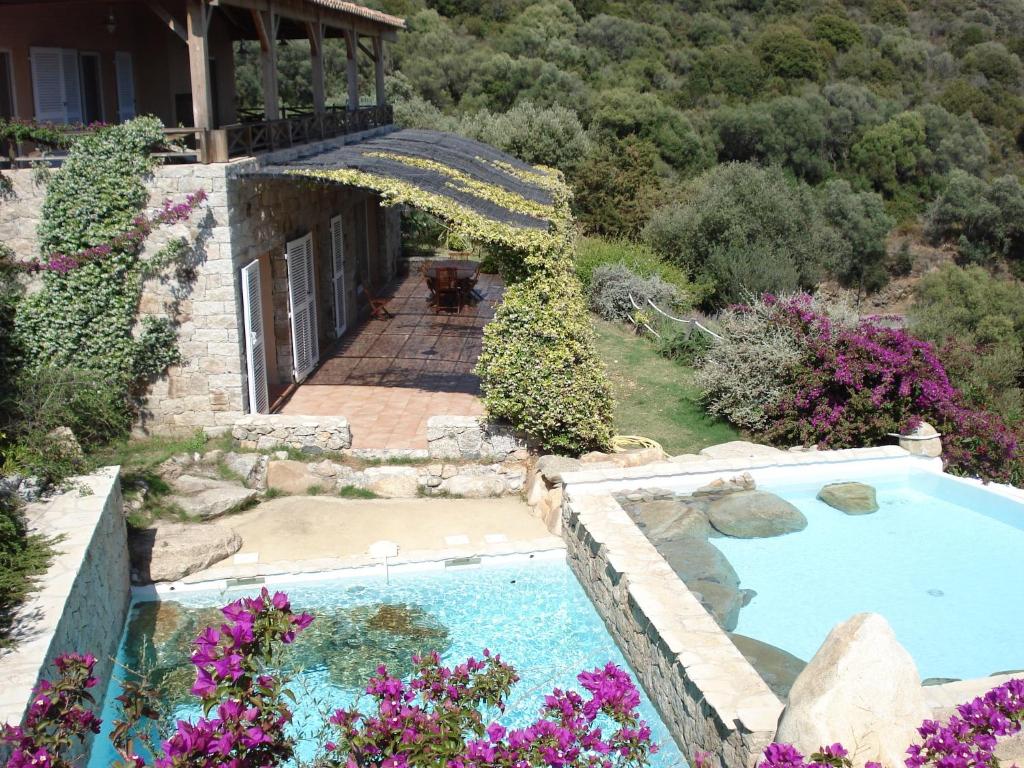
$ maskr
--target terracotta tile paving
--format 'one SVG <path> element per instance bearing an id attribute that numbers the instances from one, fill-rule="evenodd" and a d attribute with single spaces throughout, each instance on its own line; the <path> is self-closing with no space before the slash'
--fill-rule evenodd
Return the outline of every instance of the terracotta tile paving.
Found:
<path id="1" fill-rule="evenodd" d="M 427 289 L 419 274 L 397 280 L 384 295 L 389 297 L 387 308 L 394 316 L 388 320 L 368 320 L 347 334 L 333 349 L 324 354 L 317 370 L 296 390 L 279 412 L 296 415 L 344 415 L 351 421 L 354 448 L 425 448 L 427 419 L 434 415 L 483 415 L 483 408 L 479 398 L 479 381 L 472 371 L 481 350 L 483 326 L 491 319 L 504 287 L 497 276 L 481 275 L 477 288 L 484 300 L 465 306 L 460 314 L 434 312 L 429 306 Z"/>

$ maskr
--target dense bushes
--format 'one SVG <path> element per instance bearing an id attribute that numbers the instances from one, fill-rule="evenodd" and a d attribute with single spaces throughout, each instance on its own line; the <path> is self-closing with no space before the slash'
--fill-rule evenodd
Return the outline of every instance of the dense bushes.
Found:
<path id="1" fill-rule="evenodd" d="M 0 494 L 0 649 L 8 644 L 7 638 L 16 609 L 33 589 L 34 579 L 44 573 L 50 560 L 51 542 L 40 536 L 28 533 L 24 518 L 11 497 Z"/>
<path id="2" fill-rule="evenodd" d="M 971 409 L 951 382 L 932 345 L 870 317 L 852 321 L 826 314 L 805 294 L 783 299 L 768 294 L 724 318 L 724 339 L 707 352 L 700 376 L 710 410 L 755 430 L 768 441 L 781 445 L 812 444 L 830 448 L 858 447 L 881 442 L 925 419 L 944 434 L 947 466 L 953 471 L 995 480 L 1020 482 L 1024 477 L 1024 460 L 1018 448 L 1018 436 L 993 413 Z M 772 359 L 768 364 L 756 354 L 759 350 Z"/>
<path id="3" fill-rule="evenodd" d="M 944 191 L 929 208 L 927 218 L 927 232 L 934 241 L 949 240 L 957 243 L 963 255 L 968 259 L 990 264 L 994 258 L 1005 257 L 1018 261 L 1024 258 L 1024 187 L 1016 175 L 1006 175 L 988 182 L 957 169 L 951 173 Z"/>
<path id="4" fill-rule="evenodd" d="M 740 300 L 748 292 L 771 290 L 791 291 L 815 286 L 841 246 L 835 232 L 824 220 L 808 187 L 791 182 L 780 170 L 735 163 L 718 167 L 697 178 L 686 201 L 656 210 L 643 233 L 644 239 L 661 255 L 715 286 L 712 300 L 717 306 Z"/>
<path id="5" fill-rule="evenodd" d="M 638 310 L 647 311 L 646 301 L 651 301 L 665 311 L 671 311 L 681 298 L 674 286 L 663 281 L 658 276 L 644 277 L 638 275 L 622 264 L 606 264 L 598 267 L 594 270 L 590 285 L 589 304 L 591 310 L 606 320 L 627 320 L 634 316 Z"/>
<path id="6" fill-rule="evenodd" d="M 625 240 L 610 240 L 593 237 L 582 237 L 577 242 L 575 258 L 575 271 L 585 290 L 589 292 L 595 270 L 604 265 L 621 264 L 640 277 L 657 277 L 671 285 L 692 304 L 701 299 L 704 287 L 693 283 L 683 269 L 662 259 L 653 249 L 642 243 Z"/>
<path id="7" fill-rule="evenodd" d="M 505 420 L 526 432 L 543 450 L 574 454 L 606 446 L 611 436 L 612 401 L 603 366 L 595 351 L 586 305 L 577 279 L 568 270 L 557 268 L 550 270 L 538 270 L 520 282 L 509 286 L 492 322 L 485 327 L 483 352 L 477 366 L 488 414 L 492 417 Z"/>

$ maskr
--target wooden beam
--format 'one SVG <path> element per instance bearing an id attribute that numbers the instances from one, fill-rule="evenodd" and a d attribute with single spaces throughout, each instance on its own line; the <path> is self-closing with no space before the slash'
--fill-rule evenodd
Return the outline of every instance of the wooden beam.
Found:
<path id="1" fill-rule="evenodd" d="M 267 11 L 254 12 L 259 21 L 257 27 L 261 43 L 262 84 L 266 120 L 279 120 L 280 116 L 276 46 L 279 19 L 272 8 Z"/>
<path id="2" fill-rule="evenodd" d="M 312 92 L 315 112 L 324 113 L 326 105 L 326 90 L 323 49 L 324 26 L 318 22 L 313 23 L 307 22 L 307 32 L 310 44 L 312 79 Z"/>
<path id="3" fill-rule="evenodd" d="M 385 93 L 385 62 L 383 46 L 383 42 L 380 37 L 374 37 L 372 41 L 374 53 L 375 73 L 375 88 L 376 104 L 379 106 L 384 106 L 386 102 Z"/>
<path id="4" fill-rule="evenodd" d="M 358 48 L 372 60 L 376 62 L 376 57 L 374 52 L 365 45 L 357 36 L 357 42 Z"/>
<path id="5" fill-rule="evenodd" d="M 186 27 L 180 23 L 156 0 L 145 0 L 148 6 L 168 27 L 171 31 L 175 34 L 184 42 L 188 45 L 188 35 Z"/>
<path id="6" fill-rule="evenodd" d="M 347 75 L 348 109 L 353 110 L 359 109 L 358 76 L 358 66 L 357 57 L 358 53 L 357 40 L 357 36 L 355 30 L 345 29 L 345 35 L 347 54 Z"/>
<path id="7" fill-rule="evenodd" d="M 256 10 L 250 11 L 255 29 L 260 43 L 261 51 L 265 51 L 269 50 L 270 42 L 268 34 L 264 24 L 264 20 L 261 12 Z"/>
<path id="8" fill-rule="evenodd" d="M 213 127 L 213 118 L 212 91 L 210 79 L 208 31 L 209 25 L 209 13 L 202 0 L 187 0 L 187 35 L 193 107 L 194 126 L 198 129 L 207 131 Z"/>
<path id="9" fill-rule="evenodd" d="M 213 7 L 235 7 L 260 11 L 269 11 L 272 7 L 279 16 L 301 22 L 311 22 L 320 21 L 327 26 L 337 29 L 355 29 L 358 33 L 370 36 L 378 35 L 391 42 L 397 40 L 397 29 L 389 25 L 377 23 L 370 19 L 342 11 L 335 11 L 325 7 L 314 9 L 302 0 L 208 0 Z"/>

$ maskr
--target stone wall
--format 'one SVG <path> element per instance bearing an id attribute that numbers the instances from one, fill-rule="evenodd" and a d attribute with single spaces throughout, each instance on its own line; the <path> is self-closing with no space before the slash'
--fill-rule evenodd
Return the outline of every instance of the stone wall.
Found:
<path id="1" fill-rule="evenodd" d="M 237 419 L 232 427 L 232 436 L 244 450 L 267 450 L 291 448 L 312 454 L 341 451 L 351 446 L 352 436 L 348 421 L 343 417 L 270 415 L 254 414 Z"/>
<path id="2" fill-rule="evenodd" d="M 345 488 L 363 489 L 383 498 L 413 498 L 423 496 L 440 496 L 474 498 L 492 498 L 522 493 L 526 476 L 526 463 L 510 461 L 490 464 L 453 462 L 359 467 L 325 459 L 319 462 L 305 462 L 289 460 L 270 460 L 267 470 L 267 487 L 294 494 L 307 494 L 312 487 L 324 494 L 334 494 Z"/>
<path id="3" fill-rule="evenodd" d="M 110 680 L 130 601 L 129 563 L 123 505 L 117 467 L 109 467 L 72 481 L 73 490 L 50 500 L 29 505 L 27 512 L 32 529 L 50 536 L 64 536 L 56 547 L 57 553 L 36 594 L 18 612 L 15 648 L 0 655 L 0 677 L 5 682 L 0 691 L 0 722 L 20 722 L 39 677 L 52 675 L 52 660 L 59 654 L 71 651 L 90 652 L 97 657 L 96 672 L 103 686 Z"/>
<path id="4" fill-rule="evenodd" d="M 720 768 L 754 768 L 764 748 L 772 741 L 783 705 L 610 494 L 575 495 L 570 486 L 562 504 L 563 534 L 572 568 L 686 756 L 699 750 L 710 752 L 709 763 Z"/>
<path id="5" fill-rule="evenodd" d="M 481 417 L 472 417 L 439 415 L 429 418 L 427 427 L 428 455 L 434 459 L 463 459 L 474 460 L 478 459 L 502 461 L 516 453 L 527 449 L 527 443 L 510 428 L 492 423 Z"/>
<path id="6" fill-rule="evenodd" d="M 244 175 L 263 165 L 361 140 L 388 131 L 381 129 L 222 164 L 183 164 L 158 167 L 147 182 L 152 207 L 169 198 L 176 200 L 203 188 L 209 200 L 190 220 L 152 234 L 145 253 L 154 253 L 172 237 L 186 236 L 193 245 L 185 264 L 150 279 L 145 283 L 139 313 L 173 318 L 178 325 L 178 341 L 183 361 L 153 383 L 141 407 L 140 430 L 185 432 L 197 428 L 229 429 L 247 410 L 245 352 L 242 337 L 240 268 L 255 259 L 269 259 L 272 298 L 278 298 L 277 310 L 271 317 L 270 375 L 272 383 L 287 383 L 292 367 L 286 302 L 287 276 L 283 258 L 285 242 L 313 231 L 318 285 L 318 329 L 322 351 L 334 340 L 334 326 L 330 274 L 329 223 L 332 215 L 343 214 L 347 236 L 359 232 L 358 213 L 368 201 L 375 212 L 380 200 L 366 192 L 302 181 L 257 181 Z M 36 183 L 33 169 L 3 171 L 12 182 L 14 194 L 0 202 L 0 240 L 13 247 L 18 258 L 25 260 L 37 257 L 38 242 L 36 234 L 46 186 Z M 379 246 L 372 263 L 381 281 L 394 275 L 395 255 L 401 243 L 389 239 L 400 235 L 397 209 L 388 209 L 369 216 L 376 233 L 370 240 Z M 346 236 L 347 309 L 351 327 L 359 311 L 354 293 L 357 262 L 366 256 L 357 253 L 357 237 Z"/>

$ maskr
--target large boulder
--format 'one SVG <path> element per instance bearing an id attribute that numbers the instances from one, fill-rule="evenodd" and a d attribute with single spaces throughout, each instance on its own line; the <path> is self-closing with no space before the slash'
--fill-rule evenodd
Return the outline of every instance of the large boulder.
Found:
<path id="1" fill-rule="evenodd" d="M 237 476 L 247 487 L 258 488 L 261 483 L 261 470 L 262 458 L 261 454 L 251 453 L 227 452 L 221 459 L 227 470 Z"/>
<path id="2" fill-rule="evenodd" d="M 729 494 L 711 503 L 708 507 L 708 515 L 711 525 L 720 532 L 726 535 L 739 538 L 755 538 L 776 536 L 799 531 L 806 527 L 807 521 L 804 516 L 795 506 L 774 494 L 763 491 L 743 491 Z"/>
<path id="3" fill-rule="evenodd" d="M 698 538 L 681 538 L 658 543 L 657 549 L 680 578 L 688 585 L 697 581 L 713 582 L 736 590 L 739 586 L 739 578 L 729 561 L 719 549 L 706 540 Z"/>
<path id="4" fill-rule="evenodd" d="M 686 584 L 708 612 L 723 629 L 728 632 L 736 629 L 740 612 L 745 603 L 746 595 L 736 588 L 715 582 L 700 580 L 692 580 Z"/>
<path id="5" fill-rule="evenodd" d="M 267 466 L 267 488 L 289 494 L 301 495 L 306 494 L 311 486 L 322 485 L 326 482 L 323 478 L 313 473 L 306 462 L 291 460 L 271 460 Z"/>
<path id="6" fill-rule="evenodd" d="M 167 500 L 180 507 L 188 517 L 203 520 L 216 517 L 245 508 L 256 500 L 257 494 L 255 490 L 245 488 L 233 482 L 188 474 L 184 474 L 171 482 L 172 493 Z"/>
<path id="7" fill-rule="evenodd" d="M 493 498 L 503 496 L 508 490 L 508 486 L 502 478 L 496 475 L 488 476 L 457 475 L 442 482 L 440 488 L 444 491 L 453 496 L 468 498 Z"/>
<path id="8" fill-rule="evenodd" d="M 821 647 L 792 685 L 788 705 L 781 718 L 775 741 L 790 743 L 807 755 L 824 745 L 838 742 L 849 748 L 853 765 L 864 765 L 866 761 L 875 761 L 887 766 L 901 766 L 908 745 L 917 740 L 916 727 L 931 717 L 914 659 L 898 642 L 889 624 L 879 614 L 861 613 L 834 627 Z"/>
<path id="9" fill-rule="evenodd" d="M 826 504 L 849 515 L 858 515 L 869 514 L 879 511 L 875 490 L 872 486 L 858 482 L 841 482 L 826 485 L 819 491 L 817 498 Z"/>
<path id="10" fill-rule="evenodd" d="M 134 582 L 142 584 L 165 581 L 176 581 L 203 569 L 236 553 L 242 547 L 242 539 L 236 530 L 220 526 L 166 522 L 159 522 L 151 528 L 131 531 L 129 544 Z"/>
<path id="11" fill-rule="evenodd" d="M 385 498 L 413 498 L 418 496 L 419 486 L 417 470 L 411 467 L 372 467 L 364 470 L 361 485 L 378 496 Z"/>
<path id="12" fill-rule="evenodd" d="M 707 538 L 711 531 L 706 515 L 699 510 L 677 500 L 665 499 L 637 503 L 629 505 L 628 511 L 632 519 L 653 543 L 678 538 Z"/>
<path id="13" fill-rule="evenodd" d="M 737 648 L 775 694 L 785 702 L 795 680 L 807 665 L 805 661 L 775 646 L 741 634 L 730 633 L 729 637 Z"/>

